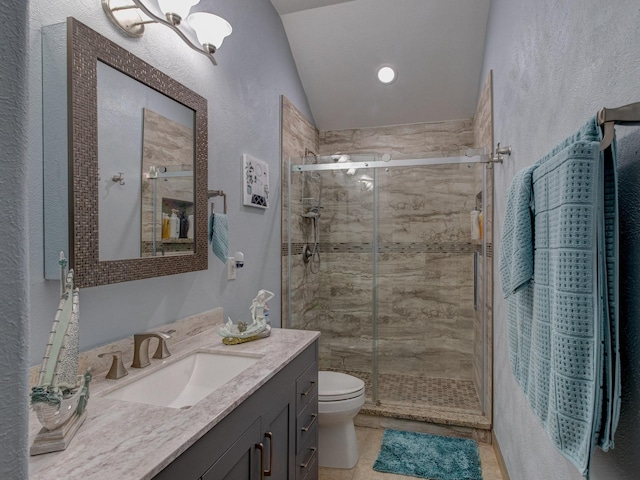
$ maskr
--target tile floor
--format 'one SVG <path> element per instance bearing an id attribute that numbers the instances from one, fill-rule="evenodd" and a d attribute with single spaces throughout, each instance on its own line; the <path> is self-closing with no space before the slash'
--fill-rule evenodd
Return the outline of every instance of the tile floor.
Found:
<path id="1" fill-rule="evenodd" d="M 408 480 L 412 478 L 407 476 L 381 473 L 373 470 L 373 465 L 378 455 L 382 440 L 384 429 L 376 429 L 364 427 L 356 427 L 360 456 L 359 462 L 354 468 L 349 470 L 341 469 L 319 468 L 319 480 Z M 492 445 L 478 443 L 482 469 L 483 480 L 503 480 Z"/>

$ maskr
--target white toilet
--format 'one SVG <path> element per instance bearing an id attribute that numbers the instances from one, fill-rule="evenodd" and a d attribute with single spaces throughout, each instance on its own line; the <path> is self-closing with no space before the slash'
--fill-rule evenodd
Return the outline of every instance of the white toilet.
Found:
<path id="1" fill-rule="evenodd" d="M 319 371 L 318 385 L 319 459 L 319 466 L 334 468 L 351 468 L 355 466 L 359 456 L 356 435 L 353 420 L 364 404 L 365 392 L 365 383 L 361 379 L 343 373 L 327 371 Z"/>

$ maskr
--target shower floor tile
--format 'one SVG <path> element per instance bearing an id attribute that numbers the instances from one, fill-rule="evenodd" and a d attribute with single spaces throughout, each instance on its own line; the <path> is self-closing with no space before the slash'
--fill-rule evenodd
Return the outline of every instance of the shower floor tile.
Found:
<path id="1" fill-rule="evenodd" d="M 378 397 L 382 405 L 386 404 L 420 408 L 429 407 L 443 408 L 462 411 L 466 413 L 481 414 L 482 410 L 480 400 L 473 381 L 461 379 L 437 378 L 423 375 L 407 374 L 378 374 Z M 358 377 L 365 382 L 365 398 L 370 402 L 372 398 L 372 377 L 370 372 L 350 371 L 339 370 L 345 373 Z"/>

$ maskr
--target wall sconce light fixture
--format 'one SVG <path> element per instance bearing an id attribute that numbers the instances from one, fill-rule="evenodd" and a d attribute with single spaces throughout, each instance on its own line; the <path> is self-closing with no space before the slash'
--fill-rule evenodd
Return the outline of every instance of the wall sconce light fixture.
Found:
<path id="1" fill-rule="evenodd" d="M 102 0 L 102 6 L 108 18 L 128 36 L 139 37 L 144 34 L 146 24 L 158 23 L 167 26 L 172 30 L 192 49 L 208 57 L 215 66 L 217 63 L 213 55 L 222 44 L 223 40 L 232 33 L 232 27 L 227 21 L 216 15 L 204 12 L 196 12 L 189 14 L 192 7 L 198 4 L 200 0 L 158 0 L 154 2 L 147 2 L 155 6 L 148 6 L 140 0 Z"/>

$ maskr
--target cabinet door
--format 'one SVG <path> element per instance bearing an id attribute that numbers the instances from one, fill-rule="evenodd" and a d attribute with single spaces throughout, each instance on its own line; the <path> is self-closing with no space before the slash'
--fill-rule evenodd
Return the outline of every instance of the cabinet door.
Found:
<path id="1" fill-rule="evenodd" d="M 292 428 L 294 420 L 294 415 L 292 402 L 284 400 L 278 406 L 263 416 L 263 430 L 264 437 L 263 441 L 265 448 L 265 476 L 273 480 L 293 480 L 292 465 L 292 460 L 294 452 L 294 447 L 292 439 Z M 292 399 L 292 395 L 287 395 L 288 399 Z"/>
<path id="2" fill-rule="evenodd" d="M 233 443 L 233 444 L 216 462 L 203 476 L 201 480 L 257 480 L 261 478 L 261 469 L 264 464 L 264 451 L 261 443 L 260 424 L 260 417 Z"/>

